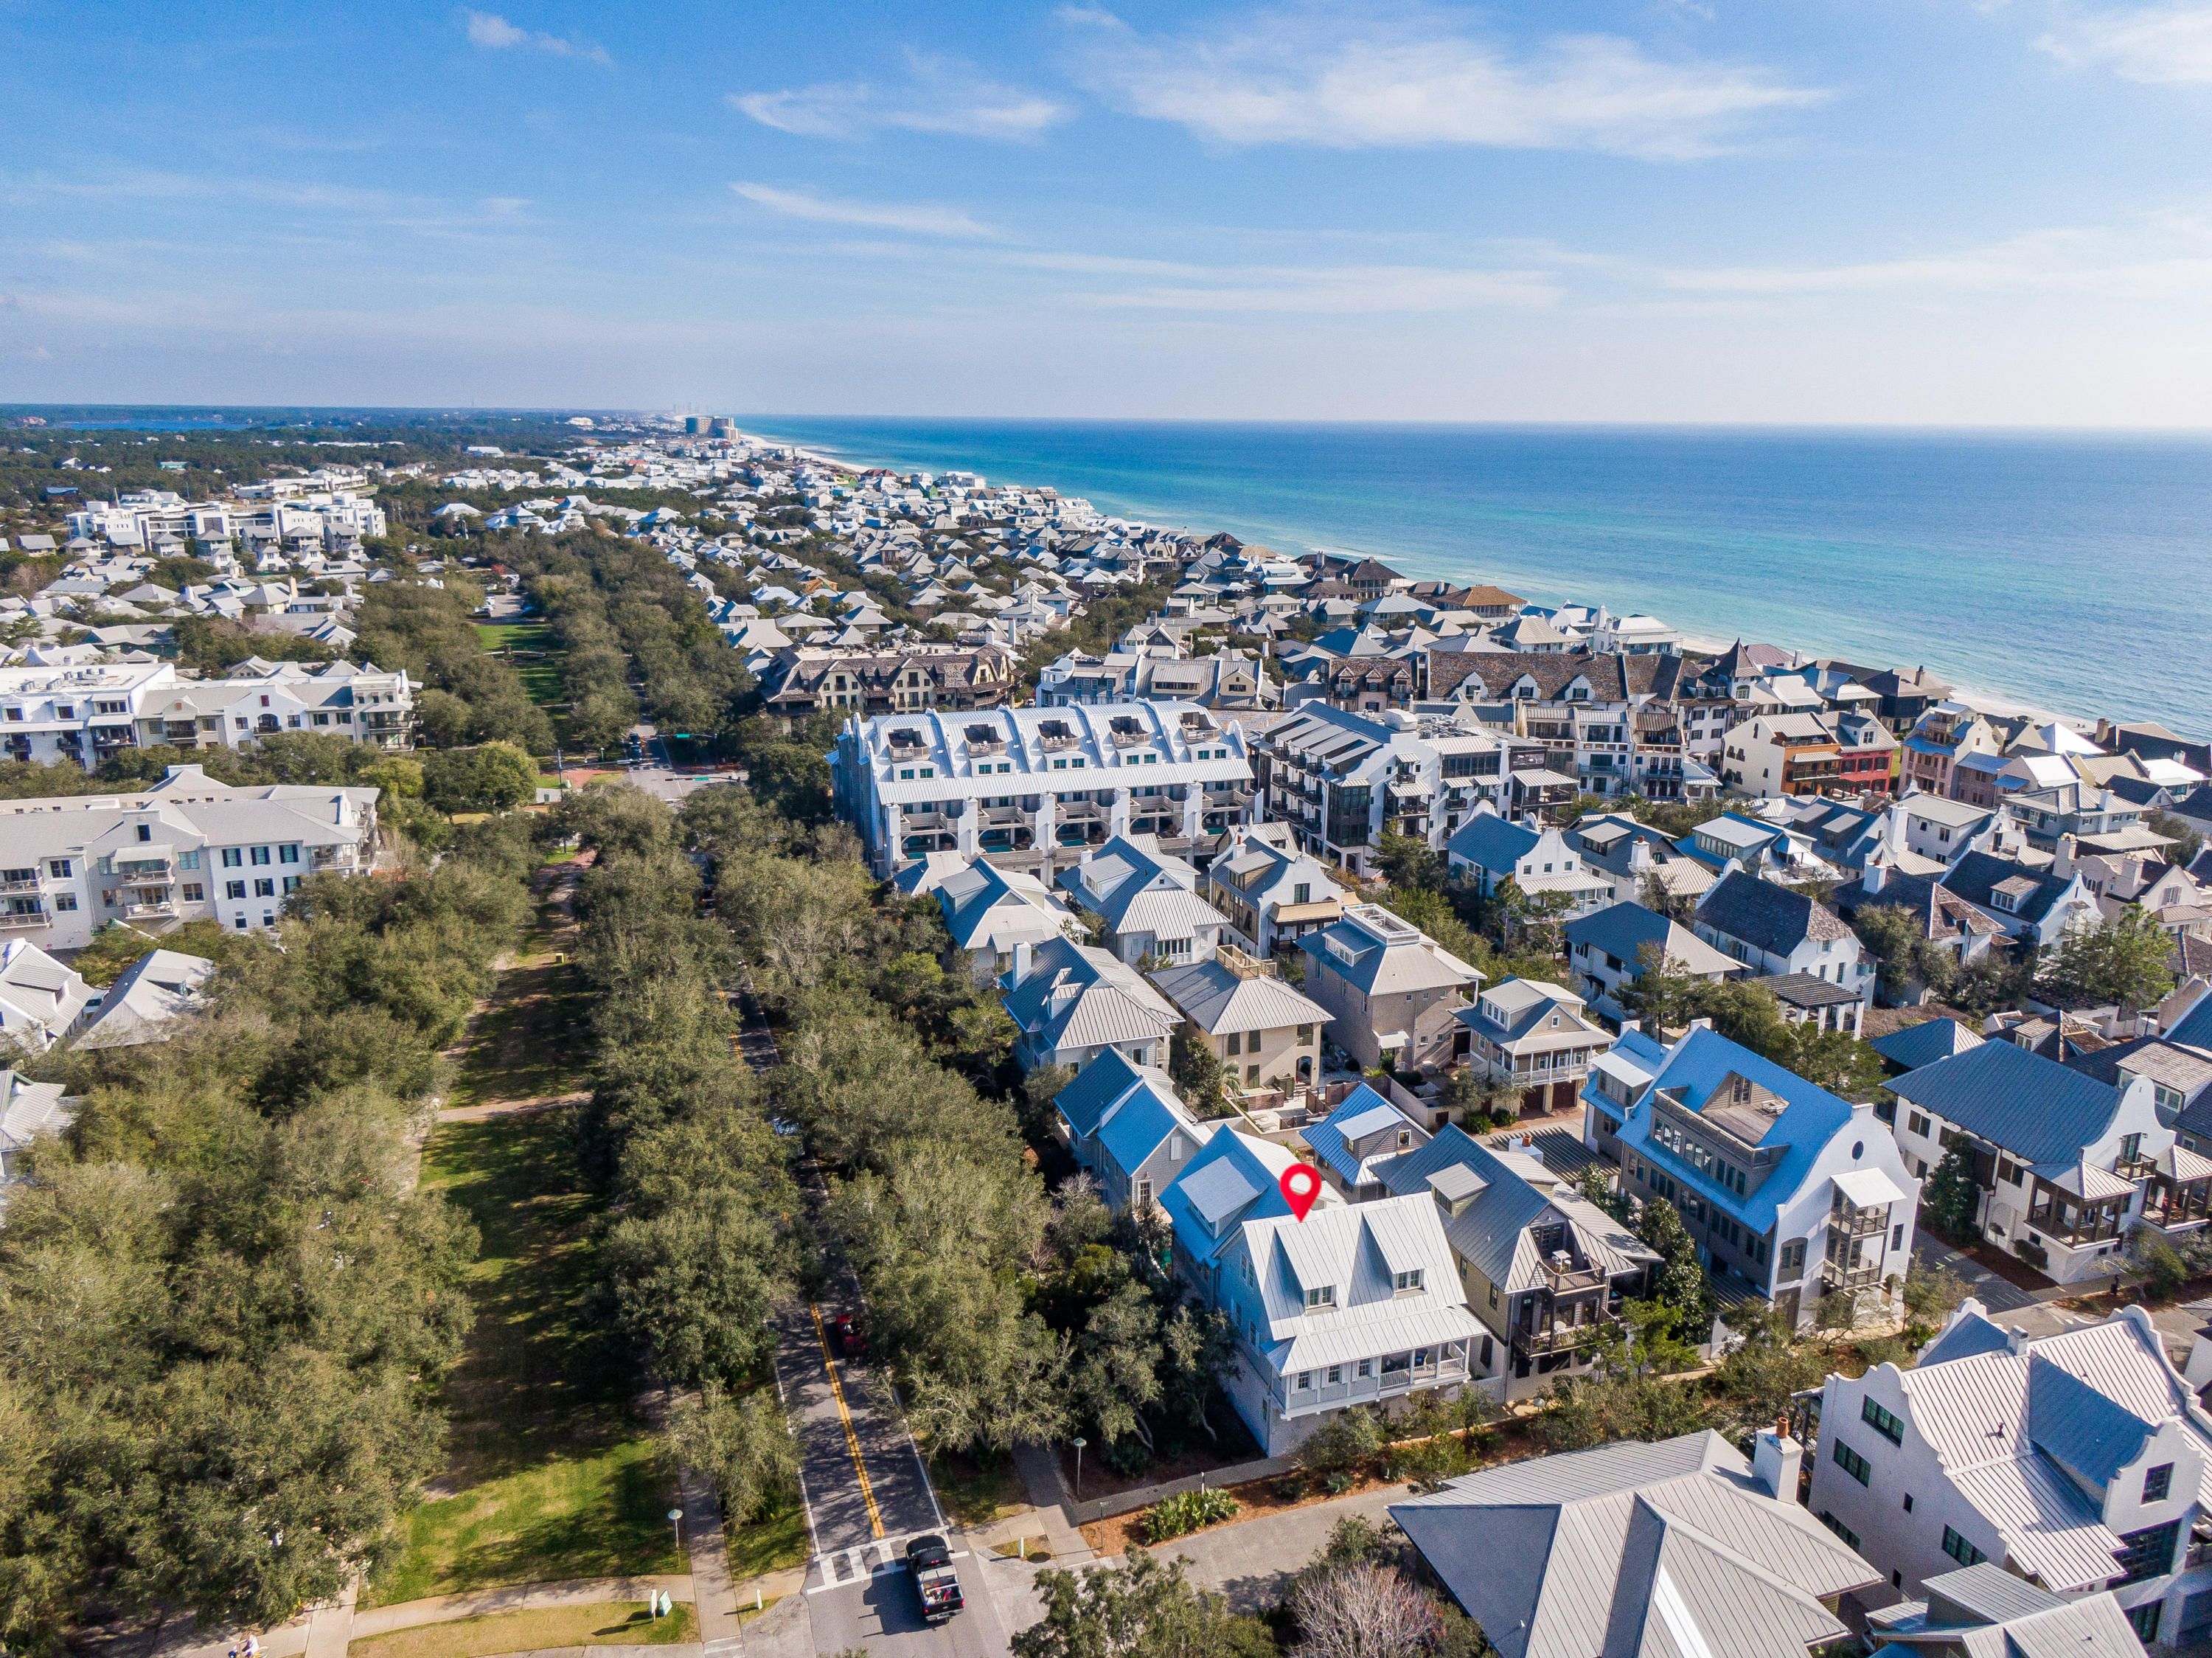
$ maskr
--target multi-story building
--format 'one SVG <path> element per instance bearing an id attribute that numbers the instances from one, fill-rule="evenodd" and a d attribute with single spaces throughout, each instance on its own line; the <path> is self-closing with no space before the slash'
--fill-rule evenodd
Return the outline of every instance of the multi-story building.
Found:
<path id="1" fill-rule="evenodd" d="M 1235 827 L 1224 837 L 1206 869 L 1203 891 L 1206 900 L 1225 917 L 1222 940 L 1250 954 L 1265 956 L 1337 920 L 1343 910 L 1343 892 L 1325 864 L 1297 850 L 1288 824 Z"/>
<path id="2" fill-rule="evenodd" d="M 0 755 L 14 760 L 49 763 L 68 759 L 91 771 L 121 750 L 134 747 L 247 747 L 269 735 L 310 731 L 402 751 L 412 747 L 416 685 L 404 674 L 344 662 L 315 665 L 252 661 L 220 680 L 186 680 L 171 662 L 130 662 L 69 667 L 0 667 Z"/>
<path id="3" fill-rule="evenodd" d="M 1515 735 L 1543 743 L 1550 768 L 1576 779 L 1582 792 L 1662 799 L 1711 797 L 1719 782 L 1702 759 L 1698 722 L 1687 716 L 1693 699 L 1685 699 L 1684 658 L 1672 653 L 1620 654 L 1579 649 L 1556 652 L 1431 652 L 1428 698 L 1503 709 Z"/>
<path id="4" fill-rule="evenodd" d="M 776 652 L 761 672 L 763 704 L 769 712 L 786 719 L 800 718 L 824 710 L 849 710 L 866 716 L 923 709 L 963 710 L 998 708 L 1006 702 L 1014 687 L 1018 669 L 1012 652 L 1002 647 L 918 643 L 885 650 L 843 650 L 794 645 Z"/>
<path id="5" fill-rule="evenodd" d="M 1444 949 L 1419 929 L 1376 905 L 1347 905 L 1340 920 L 1298 942 L 1307 960 L 1304 991 L 1328 1012 L 1331 1039 L 1364 1070 L 1388 1062 L 1401 1069 L 1449 1068 L 1464 1049 L 1466 1035 L 1453 1016 L 1468 994 L 1481 983 L 1482 973 Z"/>
<path id="6" fill-rule="evenodd" d="M 324 785 L 260 785 L 235 789 L 208 779 L 198 765 L 180 765 L 143 792 L 7 802 L 0 811 L 0 930 L 50 950 L 81 948 L 101 927 L 118 919 L 158 934 L 190 920 L 212 918 L 240 932 L 276 927 L 284 899 L 310 874 L 365 874 L 375 863 L 377 789 Z"/>
<path id="7" fill-rule="evenodd" d="M 1182 1016 L 1139 973 L 1107 951 L 1059 937 L 1034 948 L 1025 942 L 1014 945 L 1012 966 L 999 982 L 1005 1009 L 1016 1027 L 1013 1056 L 1024 1072 L 1054 1065 L 1084 1066 L 1111 1050 L 1139 1066 L 1160 1067 L 1167 1062 L 1170 1032 Z"/>
<path id="8" fill-rule="evenodd" d="M 1307 703 L 1274 724 L 1259 741 L 1255 755 L 1269 819 L 1291 824 L 1301 850 L 1357 875 L 1365 873 L 1385 829 L 1439 848 L 1482 801 L 1501 808 L 1516 756 L 1511 741 L 1447 716 L 1419 716 L 1395 709 L 1371 716 Z"/>
<path id="9" fill-rule="evenodd" d="M 1683 926 L 1636 903 L 1625 900 L 1572 921 L 1564 930 L 1571 968 L 1591 997 L 1607 1002 L 1616 1012 L 1632 983 L 1656 967 L 1667 974 L 1719 983 L 1744 974 L 1742 964 L 1720 953 Z"/>
<path id="10" fill-rule="evenodd" d="M 1225 918 L 1197 894 L 1198 872 L 1190 863 L 1160 850 L 1156 836 L 1116 837 L 1097 850 L 1085 848 L 1076 863 L 1060 871 L 1057 883 L 1070 904 L 1094 918 L 1103 930 L 1103 942 L 1121 961 L 1133 966 L 1149 960 L 1173 964 L 1210 960 L 1217 947 Z"/>
<path id="11" fill-rule="evenodd" d="M 1510 1085 L 1521 1091 L 1520 1110 L 1527 1114 L 1569 1110 L 1591 1064 L 1611 1047 L 1613 1039 L 1602 1026 L 1586 1016 L 1583 999 L 1560 986 L 1536 980 L 1510 978 L 1480 990 L 1473 1004 L 1458 1009 L 1455 1015 L 1468 1033 L 1467 1057 L 1493 1082 Z"/>
<path id="12" fill-rule="evenodd" d="M 1900 789 L 1919 789 L 1929 793 L 1950 797 L 1955 794 L 1956 772 L 1960 761 L 1971 754 L 1997 755 L 2004 746 L 1982 714 L 1965 704 L 1947 699 L 1926 710 L 1903 743 Z"/>
<path id="13" fill-rule="evenodd" d="M 885 879 L 904 863 L 940 850 L 1021 863 L 1047 875 L 1116 835 L 1152 833 L 1170 855 L 1199 852 L 1230 826 L 1255 820 L 1252 771 L 1243 733 L 1203 710 L 1179 704 L 1141 703 L 1103 706 L 983 710 L 960 716 L 933 709 L 847 722 L 831 765 L 836 810 L 861 835 L 872 868 Z"/>
<path id="14" fill-rule="evenodd" d="M 1118 1051 L 1108 1049 L 1087 1064 L 1054 1100 L 1056 1129 L 1079 1165 L 1098 1179 L 1102 1200 L 1112 1210 L 1150 1212 L 1158 1209 L 1157 1194 L 1165 1190 L 1221 1124 L 1197 1122 L 1184 1106 L 1165 1071 L 1130 1063 Z"/>
<path id="15" fill-rule="evenodd" d="M 1853 1309 L 1897 1290 L 1909 1268 L 1920 1180 L 1907 1171 L 1895 1141 L 1870 1104 L 1851 1104 L 1720 1035 L 1700 1020 L 1668 1047 L 1627 1028 L 1584 1088 L 1584 1144 L 1602 1155 L 1618 1155 L 1624 1189 L 1640 1198 L 1664 1198 L 1675 1207 L 1713 1274 L 1769 1301 L 1796 1328 L 1811 1326 L 1825 1295 L 1847 1296 Z"/>
<path id="16" fill-rule="evenodd" d="M 1867 714 L 1794 712 L 1757 716 L 1732 728 L 1724 745 L 1721 781 L 1733 791 L 1756 798 L 1790 798 L 1810 795 L 1887 792 L 1890 784 L 1891 759 L 1899 745 L 1876 718 Z"/>
<path id="17" fill-rule="evenodd" d="M 1418 1393 L 1455 1395 L 1468 1379 L 1470 1349 L 1481 1328 L 1469 1314 L 1435 1202 L 1425 1194 L 1346 1206 L 1330 1192 L 1300 1220 L 1289 1213 L 1278 1183 L 1291 1160 L 1281 1149 L 1231 1130 L 1218 1131 L 1162 1198 L 1174 1228 L 1176 1259 L 1184 1276 L 1237 1331 L 1238 1362 L 1221 1384 L 1267 1456 L 1295 1449 L 1330 1414 L 1356 1405 L 1401 1409 Z"/>
<path id="18" fill-rule="evenodd" d="M 1506 1400 L 1539 1393 L 1559 1375 L 1586 1373 L 1600 1335 L 1620 1327 L 1626 1301 L 1644 1297 L 1658 1257 L 1626 1227 L 1583 1198 L 1540 1161 L 1522 1151 L 1492 1152 L 1457 1126 L 1448 1126 L 1421 1143 L 1372 1161 L 1373 1188 L 1359 1187 L 1362 1196 L 1428 1196 L 1437 1207 L 1470 1310 L 1485 1328 L 1473 1353 L 1472 1371 L 1479 1377 L 1502 1377 Z"/>
<path id="19" fill-rule="evenodd" d="M 1808 1506 L 1906 1596 L 1916 1596 L 1959 1568 L 1987 1564 L 2069 1600 L 2112 1593 L 2139 1639 L 2191 1646 L 2212 1625 L 2212 1560 L 2197 1532 L 2212 1513 L 2212 1420 L 2167 1356 L 2161 1333 L 2143 1308 L 2131 1306 L 2106 1321 L 2039 1338 L 2002 1328 L 1970 1300 L 1910 1369 L 1881 1363 L 1856 1379 L 1832 1374 L 1823 1388 Z M 2078 1631 L 2069 1631 L 2063 1650 L 2085 1650 Z"/>
<path id="20" fill-rule="evenodd" d="M 2153 1079 L 2135 1074 L 2109 1082 L 2004 1040 L 1990 1040 L 1891 1080 L 1899 1101 L 1893 1129 L 1899 1150 L 1917 1173 L 1925 1177 L 1954 1146 L 1965 1145 L 1978 1195 L 1972 1222 L 1987 1240 L 2061 1283 L 2111 1274 L 2120 1269 L 2127 1234 L 2140 1222 L 2179 1232 L 2202 1228 L 2212 1184 L 2212 1161 L 2182 1146 L 2160 1111 Z"/>
<path id="21" fill-rule="evenodd" d="M 1200 1045 L 1217 1058 L 1231 1085 L 1249 1092 L 1279 1085 L 1290 1088 L 1310 1088 L 1318 1077 L 1321 1039 L 1329 1012 L 1279 978 L 1273 960 L 1256 960 L 1226 946 L 1211 960 L 1163 969 L 1150 975 L 1153 985 L 1175 1005 L 1187 1022 L 1186 1039 Z"/>
<path id="22" fill-rule="evenodd" d="M 1471 879 L 1486 898 L 1509 882 L 1528 899 L 1557 893 L 1567 906 L 1559 912 L 1568 917 L 1588 915 L 1613 901 L 1623 883 L 1608 871 L 1589 863 L 1568 838 L 1569 832 L 1523 820 L 1517 823 L 1485 808 L 1480 808 L 1451 836 L 1447 844 L 1449 867 Z"/>
<path id="23" fill-rule="evenodd" d="M 1856 1035 L 1875 984 L 1875 968 L 1853 930 L 1810 894 L 1735 869 L 1729 872 L 1700 899 L 1692 924 L 1696 934 L 1723 954 L 1758 970 L 1759 976 L 1785 977 L 1802 974 L 1832 983 L 1850 995 L 1844 1021 Z"/>

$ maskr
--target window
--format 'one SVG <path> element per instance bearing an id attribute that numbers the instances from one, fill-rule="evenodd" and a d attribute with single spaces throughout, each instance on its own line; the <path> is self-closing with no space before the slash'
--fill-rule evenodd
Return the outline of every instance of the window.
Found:
<path id="1" fill-rule="evenodd" d="M 2145 1503 L 2162 1502 L 2168 1499 L 2174 1466 L 2170 1463 L 2154 1466 L 2146 1472 L 2143 1482 L 2142 1501 Z"/>
<path id="2" fill-rule="evenodd" d="M 1329 1366 L 1327 1372 L 1327 1384 L 1332 1386 L 1340 1385 L 1342 1378 L 1342 1366 Z"/>
<path id="3" fill-rule="evenodd" d="M 75 911 L 78 907 L 78 901 L 76 894 L 70 893 L 61 893 L 54 896 L 54 909 L 58 911 Z"/>
<path id="4" fill-rule="evenodd" d="M 1362 1379 L 1370 1378 L 1372 1373 L 1372 1361 L 1369 1359 L 1363 1359 L 1358 1362 L 1357 1376 Z"/>
<path id="5" fill-rule="evenodd" d="M 1916 1111 L 1909 1114 L 1907 1126 L 1909 1131 L 1917 1136 L 1926 1137 L 1929 1133 L 1929 1118 Z"/>
<path id="6" fill-rule="evenodd" d="M 1864 1485 L 1869 1483 L 1870 1466 L 1864 1458 L 1839 1439 L 1834 1443 L 1833 1460 L 1859 1483 Z"/>
<path id="7" fill-rule="evenodd" d="M 1310 1045 L 1313 1039 L 1314 1027 L 1310 1024 L 1297 1026 L 1296 1042 L 1300 1046 Z"/>
<path id="8" fill-rule="evenodd" d="M 234 899 L 243 899 L 246 895 L 246 883 L 242 881 L 233 881 L 226 883 L 226 897 Z"/>
<path id="9" fill-rule="evenodd" d="M 1832 1513 L 1824 1510 L 1820 1515 L 1821 1522 L 1850 1546 L 1856 1550 L 1860 1542 L 1858 1536 L 1838 1521 Z"/>
<path id="10" fill-rule="evenodd" d="M 1256 1031 L 1248 1032 L 1246 1038 L 1246 1045 L 1248 1053 L 1257 1055 L 1261 1045 L 1261 1033 Z"/>
<path id="11" fill-rule="evenodd" d="M 181 853 L 177 860 L 179 869 L 197 870 L 201 867 L 201 854 L 197 850 L 191 850 Z"/>
<path id="12" fill-rule="evenodd" d="M 278 850 L 278 860 L 280 863 L 295 864 L 300 862 L 300 846 L 296 844 L 283 845 Z"/>
<path id="13" fill-rule="evenodd" d="M 150 824 L 142 823 L 136 826 L 136 838 L 138 842 L 144 843 L 150 842 L 152 836 L 152 829 Z"/>
<path id="14" fill-rule="evenodd" d="M 1394 1277 L 1394 1289 L 1400 1293 L 1421 1290 L 1423 1284 L 1424 1272 L 1420 1268 L 1409 1271 L 1397 1272 Z"/>
<path id="15" fill-rule="evenodd" d="M 1493 1284 L 1489 1287 L 1488 1298 L 1488 1304 L 1492 1308 L 1497 1308 L 1499 1300 L 1499 1293 L 1497 1285 Z"/>
<path id="16" fill-rule="evenodd" d="M 1798 1240 L 1784 1244 L 1778 1269 L 1785 1277 L 1801 1271 L 1805 1259 L 1806 1240 Z"/>
<path id="17" fill-rule="evenodd" d="M 1146 1207 L 1151 1204 L 1152 1197 L 1152 1181 L 1148 1179 L 1141 1179 L 1135 1183 L 1133 1202 L 1139 1208 Z"/>
<path id="18" fill-rule="evenodd" d="M 243 851 L 237 848 L 226 848 L 222 850 L 221 857 L 222 866 L 225 868 L 237 868 L 243 866 Z"/>
<path id="19" fill-rule="evenodd" d="M 1870 1398 L 1863 1399 L 1862 1420 L 1876 1429 L 1894 1444 L 1901 1445 L 1903 1425 L 1902 1421 Z"/>
<path id="20" fill-rule="evenodd" d="M 1942 1545 L 1943 1551 L 1962 1565 L 1970 1566 L 1982 1563 L 1986 1557 L 1983 1552 L 1947 1524 L 1943 1529 Z"/>
<path id="21" fill-rule="evenodd" d="M 1295 883 L 1293 889 L 1293 904 L 1301 905 L 1310 902 L 1310 883 Z"/>
<path id="22" fill-rule="evenodd" d="M 70 879 L 73 875 L 73 864 L 70 859 L 54 859 L 48 862 L 49 875 L 55 879 Z"/>
<path id="23" fill-rule="evenodd" d="M 1311 1387 L 1311 1372 L 1300 1372 L 1297 1376 L 1297 1387 L 1298 1391 L 1310 1391 Z"/>
<path id="24" fill-rule="evenodd" d="M 1334 1286 L 1329 1285 L 1310 1289 L 1305 1291 L 1304 1304 L 1308 1308 L 1333 1308 L 1335 1303 Z"/>
<path id="25" fill-rule="evenodd" d="M 1261 1067 L 1255 1064 L 1246 1066 L 1246 1081 L 1248 1086 L 1257 1085 L 1261 1080 Z"/>
<path id="26" fill-rule="evenodd" d="M 1226 1039 L 1225 1055 L 1231 1057 L 1240 1056 L 1241 1052 L 1241 1033 L 1231 1033 Z"/>
<path id="27" fill-rule="evenodd" d="M 282 889 L 284 893 L 290 894 L 297 890 L 301 883 L 301 877 L 295 875 L 287 875 L 282 878 Z"/>
<path id="28" fill-rule="evenodd" d="M 268 897 L 275 895 L 275 881 L 269 878 L 257 878 L 253 882 L 253 889 L 255 897 Z"/>
<path id="29" fill-rule="evenodd" d="M 257 866 L 266 866 L 271 863 L 270 849 L 267 847 L 255 847 L 251 850 L 251 863 Z"/>
<path id="30" fill-rule="evenodd" d="M 204 893 L 203 886 L 199 883 L 185 883 L 182 888 L 183 898 L 189 902 L 204 902 Z"/>
<path id="31" fill-rule="evenodd" d="M 2154 1599 L 2127 1611 L 2128 1620 L 2140 1641 L 2147 1646 L 2156 1639 L 2164 1601 Z"/>
<path id="32" fill-rule="evenodd" d="M 2123 1549 L 2116 1557 L 2125 1574 L 2123 1582 L 2131 1583 L 2162 1576 L 2171 1570 L 2174 1547 L 2179 1533 L 2179 1521 L 2122 1535 Z"/>

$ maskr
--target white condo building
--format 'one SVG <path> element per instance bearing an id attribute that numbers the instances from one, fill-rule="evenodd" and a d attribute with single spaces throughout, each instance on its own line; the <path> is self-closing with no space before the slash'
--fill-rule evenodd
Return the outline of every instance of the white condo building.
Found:
<path id="1" fill-rule="evenodd" d="M 1116 836 L 1154 834 L 1164 851 L 1179 854 L 1255 818 L 1252 774 L 1243 733 L 1200 707 L 1173 702 L 952 712 L 932 710 L 848 721 L 832 758 L 836 808 L 866 841 L 870 865 L 880 877 L 936 850 L 964 856 L 1032 854 L 1045 867 L 1064 849 L 1063 865 Z"/>
<path id="2" fill-rule="evenodd" d="M 0 759 L 44 764 L 69 759 L 90 771 L 125 747 L 165 746 L 185 749 L 249 747 L 262 738 L 293 732 L 333 735 L 400 751 L 411 748 L 416 686 L 404 673 L 342 661 L 322 665 L 255 661 L 223 680 L 189 680 L 168 661 L 0 667 Z"/>
<path id="3" fill-rule="evenodd" d="M 181 765 L 142 793 L 0 802 L 0 940 L 27 939 L 46 950 L 79 948 L 108 923 L 120 920 L 154 934 L 196 919 L 214 918 L 234 931 L 260 930 L 276 926 L 284 899 L 310 874 L 367 872 L 375 856 L 377 788 L 329 785 L 260 785 L 236 789 L 210 779 L 198 765 Z"/>

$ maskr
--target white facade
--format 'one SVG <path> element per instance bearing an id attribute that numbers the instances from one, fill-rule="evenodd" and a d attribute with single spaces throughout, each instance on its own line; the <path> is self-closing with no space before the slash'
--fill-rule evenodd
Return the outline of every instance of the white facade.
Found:
<path id="1" fill-rule="evenodd" d="M 2132 1307 L 2106 1322 L 2035 1340 L 2000 1329 L 1970 1300 L 1911 1370 L 1882 1363 L 1856 1380 L 1831 1375 L 1823 1391 L 1809 1507 L 1910 1598 L 1931 1577 L 1985 1560 L 2063 1595 L 2087 1595 L 2112 1588 L 2142 1639 L 2177 1642 L 2199 1637 L 2212 1623 L 2212 1571 L 2201 1564 L 2191 1529 L 2207 1510 L 2206 1482 L 2212 1466 L 2212 1421 L 2172 1365 L 2147 1313 Z"/>
<path id="2" fill-rule="evenodd" d="M 333 735 L 398 750 L 411 748 L 415 686 L 404 671 L 389 672 L 346 662 L 264 664 L 252 673 L 222 680 L 186 680 L 171 662 L 121 662 L 75 666 L 0 666 L 0 758 L 36 763 L 72 760 L 90 771 L 124 749 L 136 747 L 245 747 L 264 737 L 294 731 Z"/>
<path id="3" fill-rule="evenodd" d="M 311 873 L 365 873 L 374 863 L 376 788 L 274 785 L 234 789 L 207 778 L 198 766 L 178 766 L 145 793 L 34 800 L 0 804 L 0 938 L 25 938 L 47 950 L 81 948 L 103 926 L 118 920 L 155 934 L 192 919 L 213 918 L 235 931 L 262 930 L 276 925 L 284 899 Z"/>
<path id="4" fill-rule="evenodd" d="M 1252 775 L 1243 732 L 1190 704 L 1139 704 L 950 712 L 934 710 L 848 721 L 833 757 L 836 809 L 862 836 L 872 868 L 885 878 L 901 864 L 934 850 L 957 850 L 969 858 L 993 852 L 1079 849 L 1135 832 L 1193 840 L 1253 820 Z"/>

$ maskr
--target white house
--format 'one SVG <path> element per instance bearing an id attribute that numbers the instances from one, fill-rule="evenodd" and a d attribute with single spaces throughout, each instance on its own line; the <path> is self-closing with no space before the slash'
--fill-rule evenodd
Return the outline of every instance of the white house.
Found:
<path id="1" fill-rule="evenodd" d="M 1508 879 L 1529 899 L 1558 893 L 1567 900 L 1565 916 L 1577 917 L 1593 912 L 1614 900 L 1617 878 L 1585 858 L 1561 829 L 1513 822 L 1499 815 L 1486 800 L 1451 836 L 1447 844 L 1448 867 L 1473 879 L 1486 897 L 1493 895 Z"/>
<path id="2" fill-rule="evenodd" d="M 1192 864 L 1161 850 L 1156 836 L 1116 836 L 1099 849 L 1085 849 L 1075 864 L 1060 872 L 1056 883 L 1074 905 L 1097 917 L 1103 923 L 1107 945 L 1121 960 L 1133 966 L 1149 957 L 1171 966 L 1203 961 L 1213 957 L 1226 918 L 1197 893 L 1198 873 Z"/>
<path id="3" fill-rule="evenodd" d="M 2130 1307 L 2106 1321 L 2035 1339 L 2001 1328 L 1970 1300 L 1909 1370 L 1884 1362 L 1856 1379 L 1831 1375 L 1821 1393 L 1819 1454 L 1809 1491 L 1811 1509 L 1909 1597 L 1954 1568 L 1989 1563 L 2062 1596 L 2113 1592 L 2141 1640 L 2190 1643 L 2212 1627 L 2212 1570 L 2201 1563 L 2193 1531 L 2212 1509 L 2212 1421 L 2167 1356 L 2160 1334 L 2144 1309 Z"/>
<path id="4" fill-rule="evenodd" d="M 41 1052 L 70 1033 L 98 997 L 81 975 L 20 936 L 0 945 L 0 1035 L 29 1052 Z"/>
<path id="5" fill-rule="evenodd" d="M 1963 1135 L 1979 1194 L 1972 1222 L 1993 1246 L 2019 1256 L 2057 1282 L 2072 1283 L 2118 1271 L 2130 1227 L 2145 1219 L 2180 1229 L 2202 1226 L 2212 1161 L 2181 1146 L 2159 1111 L 2154 1082 L 2147 1076 L 2127 1076 L 2116 1086 L 2003 1040 L 1990 1040 L 1904 1074 L 1887 1084 L 1899 1098 L 1893 1129 L 1898 1147 L 1917 1174 L 1929 1174 Z"/>
<path id="6" fill-rule="evenodd" d="M 1084 1066 L 1110 1048 L 1138 1065 L 1164 1065 L 1171 1028 L 1182 1015 L 1138 972 L 1104 950 L 1056 937 L 1038 948 L 1017 943 L 1012 968 L 1000 981 L 1004 1007 L 1018 1029 L 1013 1055 L 1025 1072 L 1046 1065 Z"/>
<path id="7" fill-rule="evenodd" d="M 1288 1214 L 1277 1182 L 1289 1154 L 1233 1131 L 1218 1133 L 1163 1198 L 1194 1281 L 1237 1332 L 1238 1374 L 1223 1378 L 1224 1389 L 1268 1457 L 1293 1449 L 1329 1415 L 1353 1405 L 1399 1405 L 1420 1391 L 1454 1393 L 1468 1379 L 1469 1347 L 1481 1332 L 1468 1312 L 1433 1200 L 1419 1195 L 1352 1205 L 1318 1204 L 1301 1221 Z"/>

